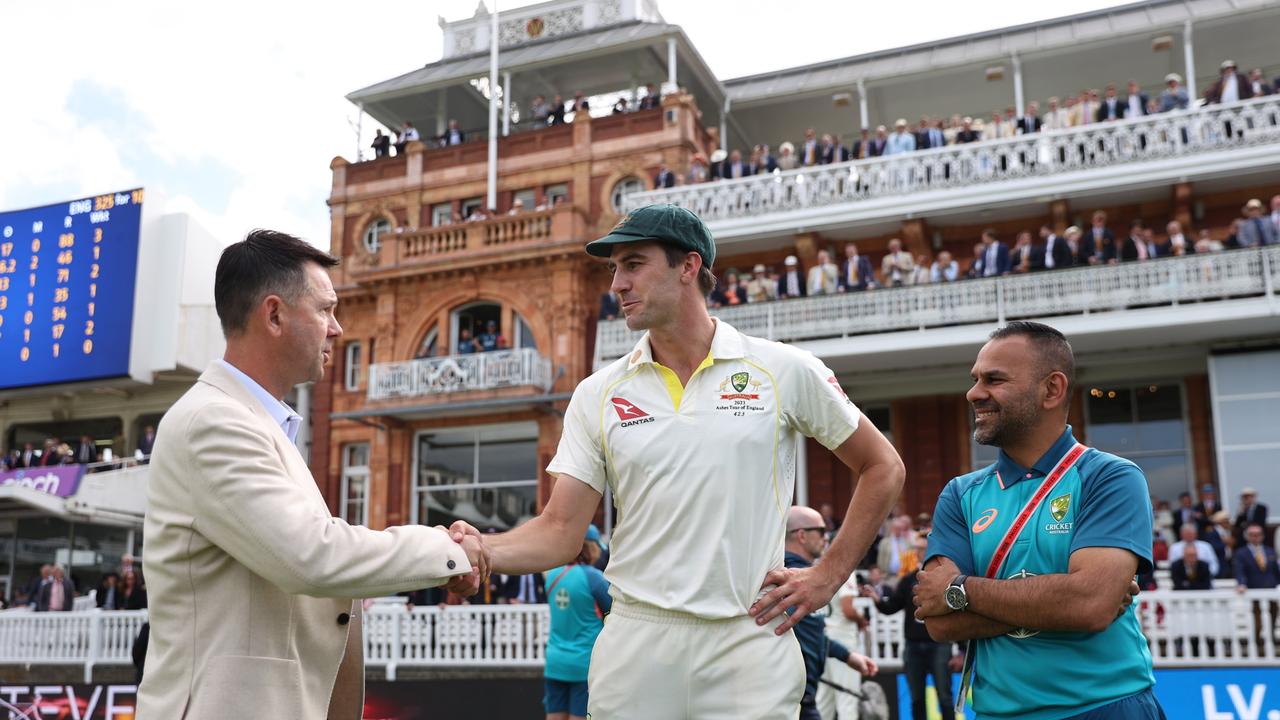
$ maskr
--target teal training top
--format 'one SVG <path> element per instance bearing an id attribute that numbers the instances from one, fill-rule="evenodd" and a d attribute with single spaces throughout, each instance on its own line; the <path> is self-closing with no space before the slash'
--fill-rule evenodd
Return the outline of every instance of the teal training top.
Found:
<path id="1" fill-rule="evenodd" d="M 609 586 L 601 571 L 588 565 L 576 564 L 553 569 L 545 575 L 550 614 L 550 628 L 544 674 L 546 678 L 567 682 L 586 682 L 592 650 L 596 639 L 603 627 L 602 616 L 610 610 L 612 601 L 608 591 Z"/>
<path id="2" fill-rule="evenodd" d="M 1137 616 L 1136 603 L 1101 633 L 1020 631 L 974 642 L 973 709 L 979 718 L 1023 718 L 1027 720 L 1059 720 L 1146 690 L 1154 684 L 1151 656 Z M 1067 572 L 1071 552 L 1088 547 L 1116 547 L 1128 550 L 1138 557 L 1140 574 L 1152 568 L 1152 512 L 1145 475 L 1133 462 L 1091 448 L 1084 453 L 1042 502 L 1009 552 L 997 575 L 1001 580 Z M 1069 427 L 1051 449 L 1029 469 L 1018 466 L 1002 450 L 994 465 L 951 480 L 941 494 L 934 514 L 927 555 L 951 558 L 963 574 L 983 576 L 1004 534 L 1056 464 L 1076 444 Z"/>

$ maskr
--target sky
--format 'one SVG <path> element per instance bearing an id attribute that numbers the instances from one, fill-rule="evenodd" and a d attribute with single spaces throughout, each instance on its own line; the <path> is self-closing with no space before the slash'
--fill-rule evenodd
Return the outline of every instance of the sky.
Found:
<path id="1" fill-rule="evenodd" d="M 113 3 L 43 0 L 0 3 L 0 210 L 17 209 L 142 186 L 169 211 L 187 212 L 223 243 L 232 243 L 253 227 L 268 227 L 298 234 L 324 248 L 328 246 L 330 162 L 337 155 L 355 159 L 357 109 L 344 99 L 346 93 L 439 60 L 443 51 L 438 16 L 453 21 L 474 15 L 476 0 L 449 0 L 373 5 L 329 1 L 184 3 L 135 0 Z M 980 13 L 965 4 L 936 0 L 917 3 L 905 17 L 896 3 L 790 0 L 783 19 L 774 0 L 657 0 L 666 21 L 681 25 L 717 77 L 724 79 L 1114 6 L 1115 1 L 1065 0 L 1054 3 L 1028 3 L 1023 0 L 985 0 Z M 361 147 L 369 145 L 376 124 L 366 119 Z M 759 52 L 761 35 L 776 52 Z M 523 1 L 502 4 L 498 10 L 532 4 Z"/>

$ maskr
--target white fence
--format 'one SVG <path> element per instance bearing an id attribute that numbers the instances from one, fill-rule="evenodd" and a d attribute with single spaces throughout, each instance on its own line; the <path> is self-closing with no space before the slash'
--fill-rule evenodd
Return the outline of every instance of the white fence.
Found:
<path id="1" fill-rule="evenodd" d="M 474 605 L 408 608 L 400 603 L 375 603 L 364 615 L 365 665 L 385 668 L 388 680 L 394 680 L 397 668 L 409 666 L 451 668 L 541 668 L 550 623 L 546 605 Z M 1185 591 L 1156 590 L 1139 595 L 1140 615 L 1156 667 L 1272 665 L 1280 661 L 1280 640 L 1275 636 L 1276 606 L 1280 601 L 1280 590 L 1251 590 L 1241 594 L 1233 590 Z M 96 611 L 55 613 L 12 611 L 0 613 L 0 664 L 84 664 L 87 683 L 94 665 L 131 663 L 131 645 L 146 617 L 146 611 Z M 868 632 L 868 652 L 884 669 L 901 668 L 903 612 L 885 616 L 873 611 Z M 872 607 L 867 599 L 857 599 L 857 607 L 864 611 Z"/>
<path id="2" fill-rule="evenodd" d="M 1161 160 L 1280 142 L 1280 97 L 1269 96 L 1250 100 L 1077 127 L 841 163 L 816 166 L 737 179 L 628 194 L 623 202 L 628 210 L 654 203 L 671 203 L 688 208 L 709 222 L 770 214 L 946 189 L 1064 174 L 1139 162 Z"/>
<path id="3" fill-rule="evenodd" d="M 911 286 L 733 306 L 710 311 L 746 334 L 774 340 L 793 341 L 987 322 L 1003 322 L 1007 319 L 1087 314 L 1137 307 L 1175 306 L 1185 302 L 1265 295 L 1273 297 L 1280 282 L 1280 247 L 1274 246 L 1106 265 L 1083 267 L 993 278 Z M 624 320 L 600 321 L 596 341 L 597 364 L 627 354 L 643 334 L 628 330 Z"/>
<path id="4" fill-rule="evenodd" d="M 374 364 L 369 368 L 368 399 L 372 401 L 466 391 L 521 386 L 537 386 L 546 389 L 550 387 L 552 376 L 550 360 L 542 356 L 532 347 L 435 358 L 429 358 L 400 362 Z"/>

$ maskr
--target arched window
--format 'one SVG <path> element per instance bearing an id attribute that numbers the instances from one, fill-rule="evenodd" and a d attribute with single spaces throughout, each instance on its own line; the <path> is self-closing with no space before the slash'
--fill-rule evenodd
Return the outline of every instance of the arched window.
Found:
<path id="1" fill-rule="evenodd" d="M 623 212 L 623 201 L 626 195 L 633 192 L 640 192 L 645 190 L 645 184 L 643 180 L 634 176 L 630 176 L 620 180 L 615 184 L 611 193 L 611 203 L 613 210 L 617 213 Z"/>
<path id="2" fill-rule="evenodd" d="M 371 223 L 366 229 L 363 238 L 363 244 L 366 250 L 371 254 L 376 254 L 381 247 L 383 235 L 392 231 L 392 225 L 390 221 L 385 218 L 378 218 Z"/>

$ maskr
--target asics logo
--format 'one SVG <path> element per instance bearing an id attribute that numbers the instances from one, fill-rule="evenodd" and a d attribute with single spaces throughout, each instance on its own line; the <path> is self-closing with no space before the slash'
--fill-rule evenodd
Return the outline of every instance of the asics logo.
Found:
<path id="1" fill-rule="evenodd" d="M 998 510 L 995 508 L 990 508 L 982 513 L 982 515 L 976 520 L 972 526 L 972 533 L 979 534 L 986 530 L 998 515 Z"/>

